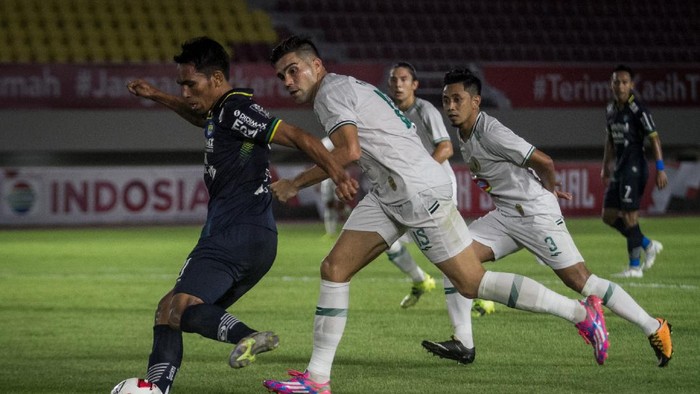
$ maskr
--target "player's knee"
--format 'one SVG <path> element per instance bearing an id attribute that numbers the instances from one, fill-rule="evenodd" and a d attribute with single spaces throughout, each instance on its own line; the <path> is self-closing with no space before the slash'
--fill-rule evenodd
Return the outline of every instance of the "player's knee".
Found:
<path id="1" fill-rule="evenodd" d="M 169 310 L 173 294 L 172 291 L 161 298 L 158 304 L 155 314 L 154 321 L 154 325 L 159 325 L 168 324 L 168 318 Z"/>
<path id="2" fill-rule="evenodd" d="M 352 278 L 352 274 L 348 272 L 339 264 L 333 260 L 327 257 L 322 261 L 320 270 L 321 278 L 332 282 L 341 283 L 349 282 Z"/>
<path id="3" fill-rule="evenodd" d="M 612 214 L 605 212 L 602 215 L 602 220 L 605 224 L 609 226 L 613 226 L 618 218 L 618 214 Z"/>
<path id="4" fill-rule="evenodd" d="M 183 293 L 179 293 L 170 297 L 170 303 L 163 312 L 165 315 L 166 324 L 173 329 L 180 330 L 180 325 L 182 316 L 185 310 L 186 309 L 191 306 L 203 303 L 203 300 L 195 296 Z"/>

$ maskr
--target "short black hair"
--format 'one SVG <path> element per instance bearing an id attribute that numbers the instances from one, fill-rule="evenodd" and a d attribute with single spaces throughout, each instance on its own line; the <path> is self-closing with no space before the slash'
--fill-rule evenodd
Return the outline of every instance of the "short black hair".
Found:
<path id="1" fill-rule="evenodd" d="M 468 91 L 472 96 L 481 95 L 482 84 L 480 79 L 475 75 L 469 69 L 465 68 L 458 68 L 447 72 L 444 77 L 443 84 L 446 85 L 457 83 L 463 83 L 465 91 Z"/>
<path id="2" fill-rule="evenodd" d="M 304 36 L 292 35 L 281 42 L 273 49 L 270 57 L 270 61 L 273 65 L 280 59 L 287 54 L 293 52 L 301 52 L 311 54 L 316 57 L 320 58 L 319 52 L 316 46 L 309 37 Z"/>
<path id="3" fill-rule="evenodd" d="M 404 61 L 400 61 L 396 63 L 391 67 L 392 70 L 400 67 L 408 69 L 413 79 L 417 81 L 418 80 L 417 73 L 415 68 L 411 63 Z"/>
<path id="4" fill-rule="evenodd" d="M 227 80 L 229 79 L 230 57 L 222 45 L 216 41 L 206 36 L 202 36 L 188 40 L 181 45 L 182 52 L 178 55 L 174 56 L 174 61 L 179 64 L 194 64 L 196 70 L 210 76 L 216 71 L 221 71 Z"/>
<path id="5" fill-rule="evenodd" d="M 634 79 L 635 75 L 635 74 L 631 67 L 628 66 L 624 64 L 619 64 L 614 68 L 613 73 L 617 73 L 621 71 L 629 73 L 631 79 Z"/>

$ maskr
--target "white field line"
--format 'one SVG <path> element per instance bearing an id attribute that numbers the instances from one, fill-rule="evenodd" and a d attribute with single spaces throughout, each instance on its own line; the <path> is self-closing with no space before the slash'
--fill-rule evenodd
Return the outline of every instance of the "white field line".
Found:
<path id="1" fill-rule="evenodd" d="M 677 289 L 693 291 L 700 289 L 700 286 L 688 284 L 681 284 L 657 283 L 651 282 L 647 283 L 641 282 L 614 282 L 623 287 L 648 288 L 660 288 Z M 364 282 L 369 282 L 376 283 L 380 282 L 387 283 L 409 283 L 410 279 L 400 276 L 400 275 L 395 278 L 362 278 L 357 280 Z M 278 278 L 284 282 L 319 282 L 319 276 L 283 276 Z M 538 281 L 547 286 L 548 286 L 562 282 L 546 280 L 548 281 Z M 268 277 L 268 280 L 276 278 L 273 277 Z"/>

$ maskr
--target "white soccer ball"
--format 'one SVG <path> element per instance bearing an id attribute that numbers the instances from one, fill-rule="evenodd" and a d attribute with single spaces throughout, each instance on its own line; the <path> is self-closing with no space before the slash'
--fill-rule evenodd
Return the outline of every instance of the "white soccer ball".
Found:
<path id="1" fill-rule="evenodd" d="M 162 394 L 162 393 L 158 386 L 144 379 L 136 378 L 128 378 L 130 379 L 123 380 L 112 389 L 111 394 Z"/>

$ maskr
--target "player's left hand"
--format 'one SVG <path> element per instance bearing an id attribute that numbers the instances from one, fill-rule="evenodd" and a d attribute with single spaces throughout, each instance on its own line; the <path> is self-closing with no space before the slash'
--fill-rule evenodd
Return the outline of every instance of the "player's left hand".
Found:
<path id="1" fill-rule="evenodd" d="M 657 171 L 656 176 L 656 185 L 659 190 L 660 190 L 666 187 L 668 183 L 667 175 L 666 175 L 665 171 L 661 170 L 663 171 Z"/>
<path id="2" fill-rule="evenodd" d="M 349 202 L 353 200 L 359 188 L 359 184 L 356 179 L 348 176 L 344 181 L 336 185 L 335 193 L 339 200 L 345 202 Z"/>
<path id="3" fill-rule="evenodd" d="M 276 198 L 281 202 L 286 202 L 297 195 L 299 190 L 293 183 L 291 180 L 285 179 L 281 179 L 269 185 L 275 198 Z"/>

